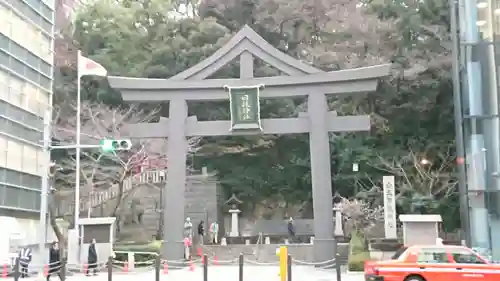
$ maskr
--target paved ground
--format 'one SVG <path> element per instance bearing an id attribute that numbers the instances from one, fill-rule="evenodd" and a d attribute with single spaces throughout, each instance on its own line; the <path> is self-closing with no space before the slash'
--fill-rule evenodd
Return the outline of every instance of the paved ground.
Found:
<path id="1" fill-rule="evenodd" d="M 292 273 L 292 281 L 336 281 L 335 271 L 331 270 L 316 269 L 308 266 L 294 266 Z M 281 281 L 278 273 L 280 269 L 276 266 L 244 266 L 244 281 Z M 161 281 L 203 281 L 203 269 L 199 266 L 192 271 L 187 268 L 175 270 L 171 268 L 167 274 L 161 273 L 160 278 Z M 238 281 L 238 266 L 211 266 L 208 271 L 208 281 Z M 117 272 L 113 274 L 113 281 L 155 281 L 155 276 L 154 271 L 146 272 Z M 81 274 L 76 274 L 68 277 L 68 281 L 107 281 L 107 275 L 104 271 L 97 276 L 87 277 Z M 358 273 L 342 273 L 342 281 L 363 281 L 363 275 Z M 40 281 L 40 278 L 32 277 L 23 280 L 30 281 Z M 55 281 L 59 281 L 58 277 L 52 277 L 51 280 Z"/>

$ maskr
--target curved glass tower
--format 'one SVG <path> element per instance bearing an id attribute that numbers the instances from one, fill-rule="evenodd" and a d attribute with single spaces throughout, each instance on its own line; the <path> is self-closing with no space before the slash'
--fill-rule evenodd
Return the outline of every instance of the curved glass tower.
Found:
<path id="1" fill-rule="evenodd" d="M 457 5 L 459 38 L 458 64 L 462 113 L 460 119 L 463 130 L 463 138 L 465 158 L 465 174 L 468 217 L 469 241 L 470 245 L 495 260 L 500 260 L 500 239 L 492 239 L 492 234 L 500 234 L 500 127 L 499 116 L 500 40 L 500 0 L 459 0 Z"/>

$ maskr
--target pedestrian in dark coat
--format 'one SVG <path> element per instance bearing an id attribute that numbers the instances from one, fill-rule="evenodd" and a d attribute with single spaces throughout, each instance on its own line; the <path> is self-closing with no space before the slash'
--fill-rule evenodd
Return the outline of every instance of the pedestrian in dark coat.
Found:
<path id="1" fill-rule="evenodd" d="M 93 273 L 93 275 L 97 275 L 97 264 L 98 260 L 96 248 L 96 240 L 94 239 L 93 238 L 92 242 L 89 247 L 88 252 L 88 265 L 87 276 L 91 276 L 90 275 L 91 270 Z"/>
<path id="2" fill-rule="evenodd" d="M 204 239 L 205 230 L 204 229 L 204 222 L 202 219 L 198 225 L 198 231 L 199 241 L 200 245 L 203 245 Z"/>
<path id="3" fill-rule="evenodd" d="M 58 275 L 61 281 L 63 281 L 63 280 L 60 273 L 61 265 L 60 254 L 58 244 L 57 242 L 53 242 L 49 252 L 49 270 L 47 276 L 47 281 L 49 281 L 51 275 Z"/>
<path id="4" fill-rule="evenodd" d="M 295 225 L 292 217 L 290 217 L 287 226 L 289 239 L 289 243 L 293 243 L 293 242 L 295 239 L 296 232 L 295 231 Z"/>

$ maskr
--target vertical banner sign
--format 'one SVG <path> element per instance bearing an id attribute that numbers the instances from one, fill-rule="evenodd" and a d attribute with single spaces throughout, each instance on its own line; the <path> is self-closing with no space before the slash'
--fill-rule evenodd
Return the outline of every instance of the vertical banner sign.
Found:
<path id="1" fill-rule="evenodd" d="M 397 217 L 396 211 L 395 188 L 395 180 L 394 176 L 384 176 L 383 179 L 384 218 L 385 237 L 389 239 L 397 239 L 397 221 L 396 223 Z"/>
<path id="2" fill-rule="evenodd" d="M 230 98 L 231 126 L 230 130 L 262 130 L 260 116 L 260 102 L 259 98 L 260 90 L 264 86 L 260 85 L 254 85 L 256 86 L 233 87 L 225 86 L 224 88 L 229 92 Z"/>

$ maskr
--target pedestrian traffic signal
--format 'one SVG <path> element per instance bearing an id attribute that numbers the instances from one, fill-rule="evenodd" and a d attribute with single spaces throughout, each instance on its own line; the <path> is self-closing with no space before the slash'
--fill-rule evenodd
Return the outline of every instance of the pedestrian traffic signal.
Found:
<path id="1" fill-rule="evenodd" d="M 57 170 L 57 167 L 55 162 L 50 162 L 49 165 L 48 173 L 49 177 L 53 177 L 55 174 Z"/>
<path id="2" fill-rule="evenodd" d="M 132 144 L 130 140 L 102 140 L 101 143 L 101 149 L 105 152 L 124 151 L 130 150 L 132 148 Z"/>

